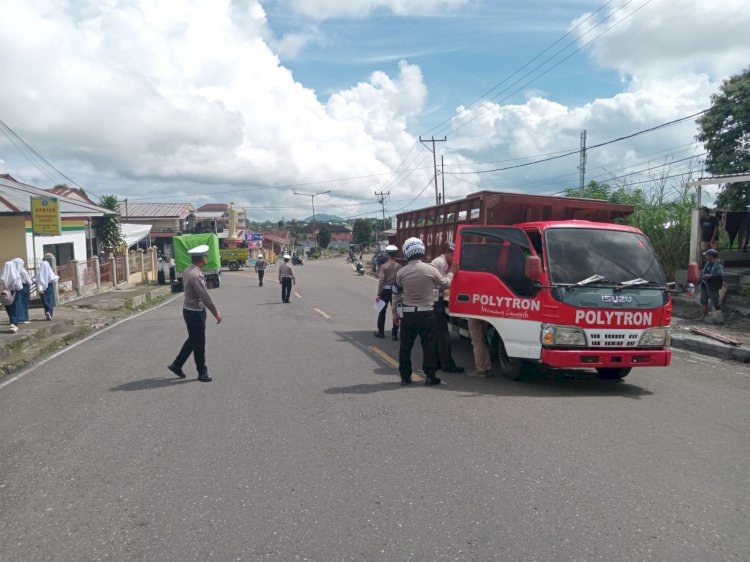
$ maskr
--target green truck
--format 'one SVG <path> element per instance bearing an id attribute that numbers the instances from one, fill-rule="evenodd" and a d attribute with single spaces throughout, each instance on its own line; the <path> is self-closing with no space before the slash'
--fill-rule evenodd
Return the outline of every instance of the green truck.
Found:
<path id="1" fill-rule="evenodd" d="M 221 281 L 221 258 L 218 237 L 213 233 L 204 233 L 202 234 L 193 234 L 177 236 L 173 238 L 174 255 L 176 272 L 179 279 L 177 290 L 182 290 L 182 285 L 181 280 L 182 274 L 191 264 L 191 257 L 187 250 L 206 244 L 209 248 L 205 265 L 203 269 L 208 289 L 220 287 Z"/>
<path id="2" fill-rule="evenodd" d="M 233 249 L 229 248 L 223 248 L 219 250 L 220 256 L 221 266 L 226 267 L 231 271 L 236 271 L 245 266 L 249 258 L 249 248 L 237 248 Z"/>

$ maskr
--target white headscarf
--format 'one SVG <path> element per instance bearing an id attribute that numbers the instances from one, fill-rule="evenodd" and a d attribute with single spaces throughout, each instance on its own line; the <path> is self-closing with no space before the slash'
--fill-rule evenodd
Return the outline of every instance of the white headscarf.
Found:
<path id="1" fill-rule="evenodd" d="M 21 258 L 14 258 L 12 261 L 15 263 L 23 284 L 31 285 L 32 281 L 31 277 L 28 272 L 25 268 L 25 261 Z"/>
<path id="2" fill-rule="evenodd" d="M 43 260 L 41 263 L 39 271 L 35 278 L 35 281 L 40 292 L 45 292 L 47 289 L 50 283 L 55 283 L 59 281 L 59 277 L 52 269 L 50 265 L 47 261 Z"/>
<path id="3" fill-rule="evenodd" d="M 15 260 L 10 260 L 4 264 L 3 271 L 0 277 L 3 281 L 4 287 L 12 291 L 17 291 L 22 289 L 22 277 L 18 270 Z"/>

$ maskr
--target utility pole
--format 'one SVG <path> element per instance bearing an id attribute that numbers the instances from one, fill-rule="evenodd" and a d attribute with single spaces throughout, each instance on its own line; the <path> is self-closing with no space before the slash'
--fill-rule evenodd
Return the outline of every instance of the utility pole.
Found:
<path id="1" fill-rule="evenodd" d="M 580 142 L 580 151 L 579 174 L 579 189 L 583 190 L 585 185 L 585 181 L 586 155 L 586 144 L 587 130 L 583 129 L 581 133 Z"/>
<path id="2" fill-rule="evenodd" d="M 419 141 L 425 146 L 429 148 L 425 143 L 426 141 L 431 142 L 432 146 L 431 151 L 433 155 L 434 177 L 435 192 L 435 196 L 436 204 L 439 204 L 439 198 L 437 176 L 436 154 L 435 143 L 438 142 L 447 142 L 447 136 L 442 139 L 435 139 L 434 136 L 430 139 L 423 140 L 420 135 Z"/>
<path id="3" fill-rule="evenodd" d="M 445 203 L 445 183 L 444 164 L 443 155 L 441 155 L 441 168 L 442 190 L 442 194 L 441 198 L 440 203 Z"/>
<path id="4" fill-rule="evenodd" d="M 381 205 L 382 211 L 382 220 L 383 230 L 385 230 L 384 204 L 385 197 L 387 197 L 388 196 L 390 192 L 385 192 L 385 193 L 381 191 L 380 193 L 376 192 L 375 191 L 375 196 L 378 197 L 378 201 Z"/>

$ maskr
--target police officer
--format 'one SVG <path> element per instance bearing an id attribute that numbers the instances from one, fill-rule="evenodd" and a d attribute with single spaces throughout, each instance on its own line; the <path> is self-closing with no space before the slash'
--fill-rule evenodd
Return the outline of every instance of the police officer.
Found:
<path id="1" fill-rule="evenodd" d="M 256 259 L 255 266 L 255 270 L 258 276 L 259 282 L 259 287 L 263 287 L 263 282 L 265 270 L 267 266 L 267 262 L 265 261 L 262 253 L 259 253 Z"/>
<path id="2" fill-rule="evenodd" d="M 297 284 L 292 265 L 289 263 L 291 258 L 290 254 L 283 254 L 283 262 L 279 267 L 278 271 L 279 281 L 281 285 L 282 297 L 282 303 L 289 303 L 292 285 Z"/>
<path id="3" fill-rule="evenodd" d="M 436 338 L 437 368 L 446 372 L 457 373 L 464 373 L 464 368 L 456 365 L 452 357 L 448 319 L 446 312 L 447 305 L 444 292 L 441 288 L 438 293 L 438 299 L 434 303 L 437 329 Z M 450 269 L 453 262 L 454 244 L 449 242 L 447 252 L 432 260 L 431 265 L 437 269 L 442 275 L 446 275 Z"/>
<path id="4" fill-rule="evenodd" d="M 398 322 L 401 327 L 401 333 L 399 355 L 399 369 L 402 385 L 412 384 L 411 351 L 417 336 L 419 335 L 423 353 L 423 368 L 426 378 L 425 382 L 427 386 L 440 384 L 441 380 L 435 376 L 436 369 L 435 340 L 436 328 L 434 304 L 434 289 L 448 288 L 452 280 L 455 267 L 445 276 L 429 264 L 422 261 L 425 255 L 425 248 L 421 239 L 412 237 L 406 240 L 403 247 L 403 253 L 408 263 L 396 272 L 396 290 L 395 299 L 397 310 L 402 317 Z"/>
<path id="5" fill-rule="evenodd" d="M 208 382 L 213 379 L 208 373 L 205 361 L 205 345 L 206 309 L 207 307 L 216 319 L 217 324 L 221 323 L 222 318 L 208 292 L 202 270 L 206 262 L 206 255 L 209 250 L 209 245 L 200 245 L 188 251 L 191 257 L 192 264 L 183 274 L 184 297 L 183 316 L 188 332 L 188 337 L 174 361 L 167 368 L 182 379 L 186 376 L 182 368 L 192 352 L 200 381 Z"/>
<path id="6" fill-rule="evenodd" d="M 392 297 L 392 289 L 396 279 L 396 273 L 402 267 L 394 260 L 398 249 L 395 245 L 390 245 L 385 248 L 386 253 L 388 257 L 388 261 L 380 266 L 379 274 L 378 289 L 375 301 L 378 302 L 383 301 L 386 305 L 380 310 L 377 321 L 377 332 L 373 335 L 378 338 L 385 338 L 384 330 L 386 314 L 387 309 Z M 392 340 L 398 341 L 398 328 L 395 315 L 392 313 L 393 317 L 392 334 Z"/>

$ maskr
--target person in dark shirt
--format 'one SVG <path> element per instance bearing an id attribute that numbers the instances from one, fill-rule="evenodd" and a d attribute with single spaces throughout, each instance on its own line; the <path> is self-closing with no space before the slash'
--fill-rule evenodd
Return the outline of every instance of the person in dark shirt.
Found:
<path id="1" fill-rule="evenodd" d="M 717 250 L 713 249 L 709 249 L 705 252 L 706 262 L 703 268 L 701 283 L 701 292 L 700 297 L 701 313 L 700 320 L 705 322 L 708 311 L 708 303 L 710 302 L 716 312 L 712 319 L 713 322 L 721 321 L 721 313 L 720 292 L 723 285 L 724 270 L 723 265 L 719 260 L 719 255 Z"/>
<path id="2" fill-rule="evenodd" d="M 708 208 L 704 206 L 700 208 L 699 215 L 699 222 L 701 233 L 701 251 L 702 253 L 709 249 L 716 249 L 718 245 L 719 222 L 715 216 L 711 216 Z"/>

